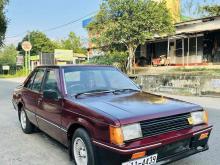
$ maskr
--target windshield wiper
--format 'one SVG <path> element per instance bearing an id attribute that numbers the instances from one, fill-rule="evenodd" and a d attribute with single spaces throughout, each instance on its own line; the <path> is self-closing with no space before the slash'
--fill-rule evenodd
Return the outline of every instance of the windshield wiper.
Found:
<path id="1" fill-rule="evenodd" d="M 119 89 L 113 90 L 99 89 L 92 90 L 83 92 L 77 93 L 73 95 L 70 96 L 74 96 L 76 98 L 81 95 L 91 95 L 101 93 L 112 93 L 116 94 L 114 93 L 129 91 L 140 92 L 140 90 L 136 89 L 131 89 L 127 88 L 129 89 Z"/>
<path id="2" fill-rule="evenodd" d="M 113 93 L 123 92 L 128 91 L 140 92 L 140 90 L 136 89 L 132 89 L 129 88 L 125 89 L 118 89 L 113 91 Z"/>
<path id="3" fill-rule="evenodd" d="M 114 92 L 114 90 L 110 90 L 98 89 L 94 89 L 96 90 L 92 90 L 79 93 L 72 95 L 73 96 L 76 98 L 81 95 L 89 95 L 101 93 L 109 93 Z"/>

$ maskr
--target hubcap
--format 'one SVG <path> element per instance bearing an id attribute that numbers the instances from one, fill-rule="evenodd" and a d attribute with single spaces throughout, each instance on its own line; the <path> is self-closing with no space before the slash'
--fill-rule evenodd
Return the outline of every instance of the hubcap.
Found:
<path id="1" fill-rule="evenodd" d="M 77 165 L 87 165 L 88 163 L 88 156 L 86 147 L 84 141 L 80 138 L 79 137 L 75 139 L 74 142 L 73 146 L 74 156 L 75 160 Z"/>
<path id="2" fill-rule="evenodd" d="M 26 115 L 24 111 L 22 110 L 20 115 L 20 119 L 21 125 L 23 129 L 26 129 Z"/>

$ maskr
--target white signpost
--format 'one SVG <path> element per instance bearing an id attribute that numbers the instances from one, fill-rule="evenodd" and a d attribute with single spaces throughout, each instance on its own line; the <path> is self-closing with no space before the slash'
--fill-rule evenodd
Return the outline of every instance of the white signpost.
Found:
<path id="1" fill-rule="evenodd" d="M 10 67 L 11 66 L 6 65 L 4 66 L 2 66 L 3 74 L 4 74 L 6 70 L 8 74 L 9 73 Z"/>
<path id="2" fill-rule="evenodd" d="M 2 70 L 10 70 L 10 66 L 6 65 L 4 66 L 2 66 Z"/>

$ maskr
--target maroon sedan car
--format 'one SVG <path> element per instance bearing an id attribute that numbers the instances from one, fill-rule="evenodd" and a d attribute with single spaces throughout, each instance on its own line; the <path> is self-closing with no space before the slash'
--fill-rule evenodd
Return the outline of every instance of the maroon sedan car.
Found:
<path id="1" fill-rule="evenodd" d="M 133 82 L 125 75 L 114 67 L 106 66 L 41 66 L 36 68 L 28 77 L 25 82 L 14 90 L 12 102 L 18 114 L 22 130 L 28 134 L 33 132 L 35 127 L 37 127 L 67 147 L 70 155 L 76 165 L 143 165 L 162 164 L 177 160 L 206 150 L 208 149 L 208 139 L 213 126 L 208 126 L 208 119 L 207 112 L 200 106 L 186 102 L 144 92 Z"/>

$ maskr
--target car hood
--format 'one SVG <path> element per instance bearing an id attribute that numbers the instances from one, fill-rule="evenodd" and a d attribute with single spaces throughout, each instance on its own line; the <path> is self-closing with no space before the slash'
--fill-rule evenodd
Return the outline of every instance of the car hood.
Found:
<path id="1" fill-rule="evenodd" d="M 144 92 L 133 92 L 128 94 L 122 94 L 116 95 L 110 94 L 103 96 L 89 96 L 78 100 L 80 104 L 82 104 L 85 106 L 103 111 L 103 112 L 116 118 L 123 124 L 127 124 L 139 121 L 168 116 L 173 115 L 190 112 L 203 109 L 200 106 L 190 103 L 158 95 L 148 93 Z"/>

